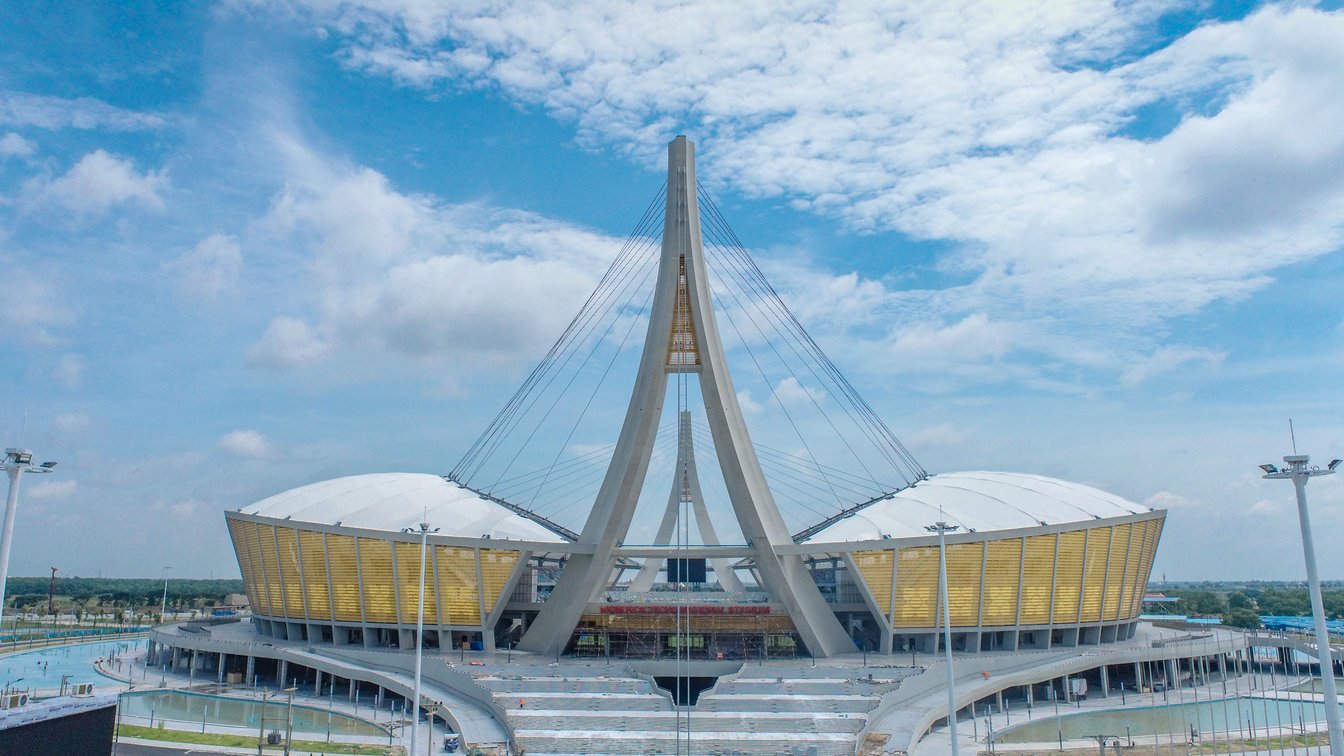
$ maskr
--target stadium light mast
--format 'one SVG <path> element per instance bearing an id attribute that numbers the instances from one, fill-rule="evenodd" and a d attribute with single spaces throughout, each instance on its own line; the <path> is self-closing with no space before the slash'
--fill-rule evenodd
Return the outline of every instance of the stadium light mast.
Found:
<path id="1" fill-rule="evenodd" d="M 1323 605 L 1306 498 L 1305 487 L 1311 477 L 1333 474 L 1342 462 L 1338 459 L 1332 460 L 1325 469 L 1309 466 L 1309 456 L 1294 454 L 1283 458 L 1286 467 L 1280 469 L 1271 464 L 1260 465 L 1266 479 L 1288 479 L 1294 483 L 1316 638 L 1318 659 L 1320 663 L 1325 709 L 1329 733 L 1331 756 L 1344 756 L 1344 734 L 1341 730 L 1341 720 L 1334 677 L 1333 659 Z"/>
<path id="2" fill-rule="evenodd" d="M 402 532 L 412 534 L 419 533 L 421 541 L 421 554 L 419 576 L 419 597 L 418 602 L 413 692 L 411 707 L 410 743 L 407 753 L 412 754 L 416 753 L 419 712 L 422 682 L 423 637 L 425 598 L 425 571 L 427 559 L 427 537 L 432 532 L 438 532 L 438 528 L 431 529 L 427 522 L 423 521 L 413 528 L 404 528 Z M 430 731 L 427 737 L 432 740 L 432 716 L 430 722 Z"/>
<path id="3" fill-rule="evenodd" d="M 3 523 L 3 530 L 0 534 L 0 621 L 2 621 L 6 596 L 5 592 L 7 581 L 9 560 L 18 500 L 18 493 L 21 476 L 26 473 L 39 474 L 52 472 L 57 463 L 53 462 L 46 462 L 36 466 L 32 465 L 33 454 L 30 450 L 22 448 L 7 448 L 0 466 L 8 475 L 9 479 L 7 502 Z"/>
<path id="4" fill-rule="evenodd" d="M 162 593 L 160 623 L 166 623 L 166 604 L 168 589 L 168 572 L 171 568 L 165 565 L 162 569 L 163 595 Z"/>
<path id="5" fill-rule="evenodd" d="M 939 590 L 944 621 L 944 633 L 945 659 L 947 671 L 948 716 L 952 756 L 959 756 L 957 724 L 957 709 L 955 701 L 955 677 L 953 667 L 949 592 L 947 576 L 945 534 L 958 530 L 959 526 L 949 524 L 944 521 L 939 521 L 933 525 L 926 526 L 926 530 L 937 533 L 939 541 Z"/>

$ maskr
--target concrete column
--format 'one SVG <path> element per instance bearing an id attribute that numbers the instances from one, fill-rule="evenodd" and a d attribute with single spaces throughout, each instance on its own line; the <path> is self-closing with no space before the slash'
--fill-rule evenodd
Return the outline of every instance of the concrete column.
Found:
<path id="1" fill-rule="evenodd" d="M 320 696 L 322 689 L 322 678 L 323 674 L 321 669 L 315 670 L 314 688 L 316 695 Z"/>
<path id="2" fill-rule="evenodd" d="M 1102 697 L 1109 697 L 1109 679 L 1107 667 L 1106 665 L 1102 665 L 1099 669 L 1100 673 L 1101 691 Z"/>
<path id="3" fill-rule="evenodd" d="M 384 689 L 380 684 L 377 688 L 377 691 L 374 703 L 374 708 L 380 708 L 382 704 L 384 696 Z"/>
<path id="4" fill-rule="evenodd" d="M 494 632 L 489 629 L 483 629 L 482 634 L 483 651 L 487 654 L 493 654 L 496 649 L 495 645 Z"/>
<path id="5" fill-rule="evenodd" d="M 171 657 L 171 669 L 173 672 L 177 672 L 179 667 L 181 655 L 181 649 L 173 646 Z"/>
<path id="6" fill-rule="evenodd" d="M 349 629 L 343 626 L 334 625 L 332 628 L 333 645 L 340 646 L 349 645 Z"/>
<path id="7" fill-rule="evenodd" d="M 288 687 L 288 682 L 287 678 L 288 674 L 288 662 L 284 659 L 280 659 L 278 663 L 277 672 L 277 682 L 280 688 Z"/>
<path id="8" fill-rule="evenodd" d="M 348 693 L 348 698 L 351 702 L 355 700 L 356 690 L 357 681 L 353 678 L 349 680 Z"/>
<path id="9" fill-rule="evenodd" d="M 1134 663 L 1135 681 L 1135 688 L 1137 694 L 1142 692 L 1143 685 L 1142 664 L 1138 662 Z"/>
<path id="10" fill-rule="evenodd" d="M 226 668 L 227 654 L 220 652 L 217 657 L 217 683 L 223 684 L 225 680 L 225 672 Z"/>
<path id="11" fill-rule="evenodd" d="M 879 648 L 880 653 L 887 655 L 892 655 L 892 633 L 888 630 L 882 627 L 881 632 L 881 638 Z"/>
<path id="12" fill-rule="evenodd" d="M 255 657 L 250 655 L 246 657 L 246 668 L 244 684 L 248 686 L 251 686 L 255 684 Z"/>
<path id="13" fill-rule="evenodd" d="M 1218 660 L 1218 665 L 1220 676 L 1225 680 L 1227 677 L 1227 672 L 1226 655 L 1220 653 L 1217 658 Z"/>
<path id="14" fill-rule="evenodd" d="M 1031 683 L 1026 686 L 1026 697 L 1028 709 L 1032 707 L 1034 703 L 1034 687 Z"/>

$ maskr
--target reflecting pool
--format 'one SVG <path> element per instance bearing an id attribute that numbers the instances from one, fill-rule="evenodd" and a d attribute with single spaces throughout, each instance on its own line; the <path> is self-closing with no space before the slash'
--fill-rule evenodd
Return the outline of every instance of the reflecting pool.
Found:
<path id="1" fill-rule="evenodd" d="M 261 724 L 262 705 L 260 701 L 177 691 L 157 690 L 127 693 L 120 698 L 120 715 L 181 722 L 256 728 Z M 307 735 L 358 736 L 388 736 L 385 728 L 356 717 L 296 703 L 293 707 L 293 731 Z M 283 730 L 288 707 L 283 697 L 278 703 L 273 699 L 265 705 L 266 730 Z"/>
<path id="2" fill-rule="evenodd" d="M 118 685 L 114 681 L 98 673 L 93 666 L 94 660 L 112 655 L 121 656 L 143 648 L 146 643 L 141 639 L 76 644 L 0 656 L 0 684 L 13 680 L 12 687 L 42 691 L 59 689 L 63 675 L 69 675 L 68 683 L 94 683 L 98 685 Z"/>
<path id="3" fill-rule="evenodd" d="M 1189 737 L 1192 731 L 1202 734 L 1232 732 L 1234 737 L 1249 736 L 1254 732 L 1264 738 L 1267 727 L 1276 733 L 1279 726 L 1302 728 L 1308 723 L 1324 720 L 1324 706 L 1316 702 L 1243 697 L 1202 702 L 1069 714 L 1041 719 L 1007 728 L 995 734 L 994 742 L 1011 743 L 1054 742 L 1062 735 L 1065 740 L 1079 739 L 1098 734 L 1111 735 L 1115 737 L 1165 735 Z"/>

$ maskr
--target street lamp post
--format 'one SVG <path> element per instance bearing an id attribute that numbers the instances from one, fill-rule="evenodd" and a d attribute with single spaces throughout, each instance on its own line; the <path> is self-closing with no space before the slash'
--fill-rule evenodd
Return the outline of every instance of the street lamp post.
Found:
<path id="1" fill-rule="evenodd" d="M 405 528 L 402 532 L 419 534 L 421 539 L 421 555 L 419 575 L 419 598 L 418 602 L 413 693 L 413 699 L 411 703 L 411 716 L 409 754 L 414 754 L 416 750 L 422 675 L 423 637 L 425 598 L 425 572 L 427 560 L 427 539 L 430 532 L 437 532 L 438 528 L 431 529 L 427 522 L 422 521 L 416 528 Z"/>
<path id="2" fill-rule="evenodd" d="M 1316 633 L 1317 655 L 1321 665 L 1324 700 L 1332 756 L 1344 756 L 1344 734 L 1341 730 L 1341 721 L 1334 677 L 1333 658 L 1326 624 L 1305 492 L 1305 486 L 1311 477 L 1333 474 L 1343 460 L 1333 459 L 1325 469 L 1308 466 L 1309 456 L 1294 454 L 1283 458 L 1286 467 L 1280 469 L 1271 464 L 1260 465 L 1266 479 L 1288 479 L 1294 482 L 1311 603 Z"/>
<path id="3" fill-rule="evenodd" d="M 166 623 L 166 603 L 168 587 L 168 582 L 167 573 L 171 568 L 165 565 L 162 569 L 163 593 L 162 597 L 160 621 L 162 623 Z"/>
<path id="4" fill-rule="evenodd" d="M 5 589 L 7 581 L 9 560 L 18 501 L 17 501 L 20 479 L 24 473 L 39 474 L 52 472 L 57 463 L 53 462 L 45 462 L 35 467 L 32 463 L 33 456 L 31 450 L 20 448 L 6 448 L 0 468 L 8 474 L 9 480 L 7 501 L 3 524 L 3 529 L 0 533 L 0 620 L 2 620 L 5 600 Z"/>
<path id="5" fill-rule="evenodd" d="M 950 525 L 942 520 L 933 525 L 926 526 L 926 530 L 937 533 L 939 541 L 939 587 L 944 623 L 944 640 L 947 677 L 948 715 L 952 756 L 959 756 L 957 725 L 957 716 L 955 700 L 955 678 L 952 661 L 952 646 L 949 592 L 947 579 L 945 534 L 958 530 L 960 526 Z"/>

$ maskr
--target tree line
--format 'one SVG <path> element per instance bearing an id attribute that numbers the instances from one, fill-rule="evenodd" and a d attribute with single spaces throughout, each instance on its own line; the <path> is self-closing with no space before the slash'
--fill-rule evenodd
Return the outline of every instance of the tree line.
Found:
<path id="1" fill-rule="evenodd" d="M 100 606 L 133 608 L 138 607 L 158 607 L 163 599 L 164 583 L 162 578 L 90 578 L 57 576 L 55 591 L 57 606 L 67 606 L 72 602 L 82 607 Z M 244 592 L 242 579 L 198 579 L 170 577 L 168 581 L 168 602 L 170 606 L 202 607 L 222 604 L 227 595 Z M 6 606 L 22 610 L 28 608 L 44 612 L 47 603 L 50 577 L 12 577 L 7 580 Z"/>
<path id="2" fill-rule="evenodd" d="M 1189 615 L 1220 616 L 1225 624 L 1240 627 L 1256 628 L 1261 626 L 1258 616 L 1311 616 L 1311 606 L 1308 591 L 1305 587 L 1243 587 L 1236 589 L 1219 590 L 1213 589 L 1172 588 L 1163 591 L 1166 595 L 1181 598 L 1176 610 Z M 1344 619 L 1344 588 L 1327 588 L 1322 590 L 1322 602 L 1326 616 L 1331 619 Z"/>

